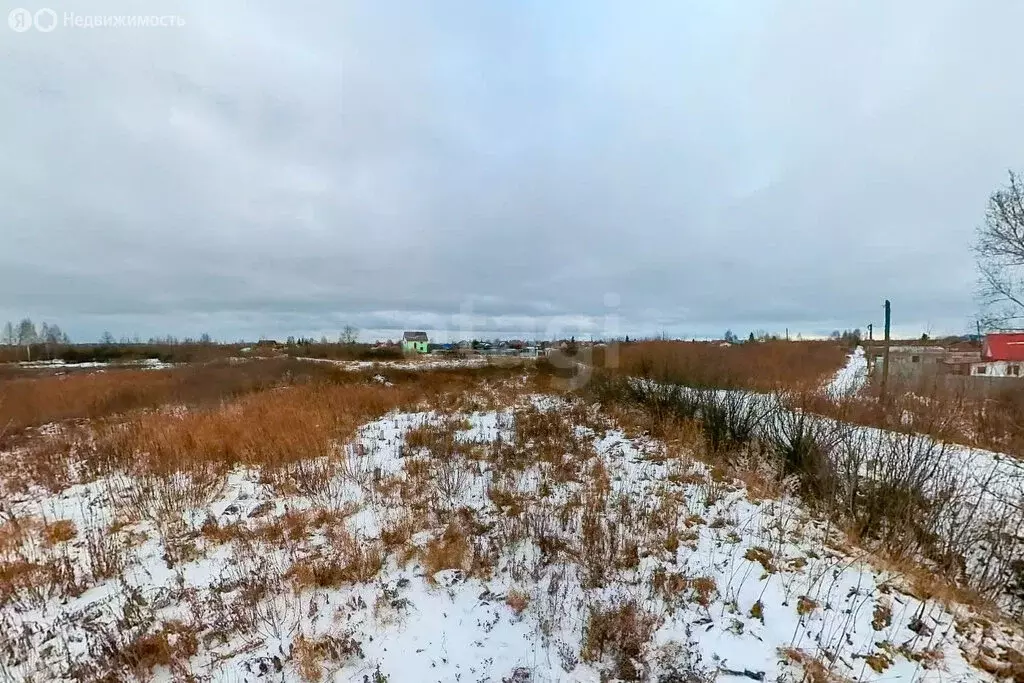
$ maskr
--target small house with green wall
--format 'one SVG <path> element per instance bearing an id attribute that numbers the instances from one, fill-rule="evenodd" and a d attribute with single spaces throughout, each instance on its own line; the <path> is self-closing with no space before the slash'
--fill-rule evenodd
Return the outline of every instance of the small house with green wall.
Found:
<path id="1" fill-rule="evenodd" d="M 403 337 L 402 346 L 404 353 L 428 353 L 429 341 L 426 332 L 420 331 L 405 331 Z"/>

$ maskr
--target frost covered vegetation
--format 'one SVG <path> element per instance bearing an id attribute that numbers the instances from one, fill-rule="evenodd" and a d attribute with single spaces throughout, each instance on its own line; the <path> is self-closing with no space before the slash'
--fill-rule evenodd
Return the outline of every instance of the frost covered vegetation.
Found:
<path id="1" fill-rule="evenodd" d="M 1024 680 L 1011 548 L 1010 513 L 966 488 L 963 478 L 942 465 L 954 452 L 930 439 L 854 428 L 769 396 L 602 376 L 571 392 L 563 371 L 541 364 L 408 371 L 385 365 L 353 371 L 327 364 L 278 359 L 147 372 L 122 371 L 0 380 L 0 459 L 0 680 L 494 681 L 723 680 Z M 841 357 L 819 371 L 818 384 L 842 362 Z"/>

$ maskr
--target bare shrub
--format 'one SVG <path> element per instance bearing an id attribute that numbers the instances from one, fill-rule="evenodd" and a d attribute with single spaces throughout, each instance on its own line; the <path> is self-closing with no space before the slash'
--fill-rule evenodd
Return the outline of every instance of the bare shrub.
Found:
<path id="1" fill-rule="evenodd" d="M 349 583 L 359 583 L 369 581 L 378 574 L 383 564 L 383 554 L 379 544 L 360 542 L 348 535 L 333 542 L 329 553 L 298 561 L 292 566 L 287 575 L 299 589 L 308 588 L 328 588 L 340 586 Z"/>
<path id="2" fill-rule="evenodd" d="M 85 565 L 93 582 L 97 583 L 120 576 L 127 561 L 127 549 L 124 542 L 119 535 L 113 532 L 111 528 L 96 524 L 90 524 L 82 534 L 84 542 Z"/>
<path id="3" fill-rule="evenodd" d="M 11 605 L 23 610 L 40 608 L 53 598 L 69 598 L 79 595 L 84 589 L 78 582 L 72 560 L 65 554 L 59 554 L 55 556 L 32 558 L 28 555 L 18 555 L 0 562 L 0 607 Z"/>
<path id="4" fill-rule="evenodd" d="M 374 482 L 380 478 L 380 473 L 375 464 L 374 454 L 368 451 L 362 443 L 353 443 L 344 445 L 342 452 L 342 459 L 340 467 L 340 475 L 343 480 L 356 485 L 364 492 L 371 492 Z"/>
<path id="5" fill-rule="evenodd" d="M 454 509 L 462 498 L 473 479 L 473 474 L 468 470 L 469 464 L 462 457 L 449 457 L 435 461 L 433 468 L 434 483 L 440 498 L 448 510 Z"/>
<path id="6" fill-rule="evenodd" d="M 698 416 L 707 445 L 712 453 L 721 453 L 739 449 L 754 440 L 763 424 L 771 419 L 779 408 L 771 397 L 739 391 L 725 391 L 703 390 L 697 393 L 699 406 Z"/>
<path id="7" fill-rule="evenodd" d="M 279 468 L 270 470 L 267 474 L 279 490 L 291 490 L 310 499 L 318 507 L 335 510 L 343 506 L 347 498 L 346 476 L 344 467 L 329 457 L 300 460 L 286 464 Z"/>
<path id="8" fill-rule="evenodd" d="M 584 628 L 580 659 L 586 662 L 601 662 L 606 659 L 611 661 L 611 677 L 627 681 L 642 680 L 645 671 L 644 656 L 649 646 L 651 637 L 658 623 L 658 618 L 644 610 L 634 600 L 617 604 L 590 606 Z"/>
<path id="9" fill-rule="evenodd" d="M 1013 593 L 1014 561 L 1024 550 L 1024 539 L 1012 530 L 1024 528 L 1024 511 L 1012 501 L 1012 484 L 994 466 L 990 471 L 965 474 L 945 443 L 925 434 L 847 428 L 832 452 L 832 497 L 825 511 L 863 544 L 884 554 L 904 568 L 926 595 L 955 595 L 959 600 L 999 602 Z"/>
<path id="10" fill-rule="evenodd" d="M 859 537 L 882 540 L 893 550 L 900 550 L 902 555 L 912 550 L 924 550 L 933 543 L 947 505 L 955 500 L 957 481 L 948 466 L 946 446 L 925 435 L 884 432 L 879 435 L 879 448 L 859 472 L 846 471 L 852 474 L 852 481 L 842 483 L 849 492 L 844 498 L 852 504 L 849 511 Z"/>
<path id="11" fill-rule="evenodd" d="M 115 668 L 131 671 L 135 676 L 142 678 L 159 666 L 166 667 L 179 675 L 190 673 L 188 669 L 188 660 L 198 652 L 198 639 L 194 628 L 180 622 L 171 621 L 163 624 L 153 632 L 141 634 L 117 650 L 118 654 Z"/>
<path id="12" fill-rule="evenodd" d="M 787 409 L 776 410 L 766 425 L 766 442 L 771 452 L 782 464 L 782 475 L 798 477 L 804 495 L 813 500 L 828 499 L 834 484 L 834 466 L 831 456 L 840 435 L 835 425 L 827 422 L 797 406 Z"/>
<path id="13" fill-rule="evenodd" d="M 292 643 L 292 657 L 300 678 L 308 683 L 317 683 L 325 678 L 325 663 L 333 664 L 337 669 L 354 659 L 361 659 L 365 657 L 361 644 L 349 632 L 342 635 L 325 635 L 313 638 L 299 634 Z"/>

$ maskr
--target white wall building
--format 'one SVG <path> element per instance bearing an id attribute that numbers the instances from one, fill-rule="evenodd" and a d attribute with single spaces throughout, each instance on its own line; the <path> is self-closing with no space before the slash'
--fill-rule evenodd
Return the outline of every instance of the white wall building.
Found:
<path id="1" fill-rule="evenodd" d="M 1020 377 L 1022 372 L 1022 366 L 1024 362 L 1018 361 L 994 360 L 971 363 L 969 374 L 979 376 L 1004 377 Z"/>

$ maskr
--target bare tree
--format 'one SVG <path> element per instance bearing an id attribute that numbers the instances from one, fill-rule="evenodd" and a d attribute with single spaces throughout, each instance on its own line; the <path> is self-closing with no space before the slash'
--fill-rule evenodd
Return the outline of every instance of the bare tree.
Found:
<path id="1" fill-rule="evenodd" d="M 358 329 L 351 325 L 345 325 L 338 341 L 343 344 L 355 344 L 358 340 Z"/>
<path id="2" fill-rule="evenodd" d="M 17 336 L 18 344 L 25 347 L 27 354 L 27 359 L 31 362 L 31 345 L 38 342 L 38 335 L 34 324 L 31 319 L 26 318 L 20 321 L 17 330 Z"/>
<path id="3" fill-rule="evenodd" d="M 1015 322 L 1024 319 L 1024 179 L 1010 170 L 1008 184 L 992 193 L 989 199 L 984 224 L 978 228 L 974 249 L 979 273 L 979 298 L 984 311 L 980 319 L 985 327 L 1003 329 L 1019 326 Z"/>
<path id="4" fill-rule="evenodd" d="M 9 320 L 4 326 L 2 335 L 0 335 L 0 343 L 5 345 L 12 346 L 17 343 L 17 339 L 13 325 Z"/>
<path id="5" fill-rule="evenodd" d="M 37 342 L 44 344 L 44 352 L 47 358 L 51 360 L 50 351 L 49 337 L 50 335 L 50 325 L 44 321 L 39 328 Z"/>
<path id="6" fill-rule="evenodd" d="M 52 354 L 54 349 L 64 343 L 65 336 L 58 324 L 52 324 L 48 325 L 44 323 L 40 331 L 40 340 L 45 346 L 47 355 L 52 358 Z"/>

